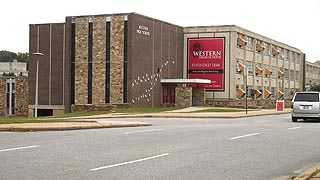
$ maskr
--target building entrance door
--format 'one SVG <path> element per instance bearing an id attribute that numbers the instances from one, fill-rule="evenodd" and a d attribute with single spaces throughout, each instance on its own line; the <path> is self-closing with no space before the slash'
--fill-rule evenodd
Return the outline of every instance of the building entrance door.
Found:
<path id="1" fill-rule="evenodd" d="M 163 89 L 163 104 L 173 104 L 174 106 L 175 102 L 175 87 L 173 86 L 164 86 Z"/>

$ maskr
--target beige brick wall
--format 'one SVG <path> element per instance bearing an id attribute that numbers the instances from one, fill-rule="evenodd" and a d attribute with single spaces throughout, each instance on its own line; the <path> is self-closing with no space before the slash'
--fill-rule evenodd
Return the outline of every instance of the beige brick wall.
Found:
<path id="1" fill-rule="evenodd" d="M 105 102 L 105 79 L 106 53 L 106 22 L 105 17 L 94 17 L 93 22 L 93 54 L 92 87 L 92 104 L 104 104 Z"/>
<path id="2" fill-rule="evenodd" d="M 0 78 L 0 116 L 4 116 L 6 111 L 6 103 L 5 105 L 6 101 L 6 79 L 4 79 Z"/>
<path id="3" fill-rule="evenodd" d="M 124 69 L 123 65 L 124 53 L 124 16 L 113 16 L 111 22 L 111 38 L 110 57 L 111 61 L 110 68 L 110 72 L 111 76 L 110 83 L 111 89 L 110 94 L 110 103 L 123 103 L 123 77 Z"/>
<path id="4" fill-rule="evenodd" d="M 75 42 L 76 46 L 75 59 L 75 104 L 87 104 L 88 94 L 88 85 L 87 87 L 88 81 L 88 32 L 88 19 L 89 18 L 86 17 L 82 18 L 76 18 L 76 38 Z"/>
<path id="5" fill-rule="evenodd" d="M 28 107 L 29 101 L 28 103 L 29 90 L 28 85 L 29 87 L 29 82 L 27 78 L 17 78 L 16 81 L 16 115 L 19 116 L 28 116 Z"/>

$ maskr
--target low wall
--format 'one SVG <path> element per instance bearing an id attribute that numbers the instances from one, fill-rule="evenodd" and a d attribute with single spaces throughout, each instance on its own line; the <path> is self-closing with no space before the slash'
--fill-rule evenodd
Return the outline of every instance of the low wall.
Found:
<path id="1" fill-rule="evenodd" d="M 115 112 L 117 108 L 128 108 L 129 106 L 129 104 L 80 104 L 76 105 L 72 105 L 71 107 L 71 111 L 74 112 L 87 112 L 98 111 Z"/>
<path id="2" fill-rule="evenodd" d="M 208 99 L 207 98 L 206 103 L 207 106 L 224 107 L 241 108 L 245 108 L 246 106 L 246 104 L 245 99 Z M 253 108 L 251 109 L 260 108 L 270 108 L 275 106 L 276 105 L 276 101 L 275 99 L 271 99 L 265 100 L 267 99 L 261 100 L 257 100 L 249 99 L 248 98 L 247 103 L 248 108 Z M 289 107 L 291 103 L 291 99 L 284 100 L 285 102 L 285 106 Z"/>

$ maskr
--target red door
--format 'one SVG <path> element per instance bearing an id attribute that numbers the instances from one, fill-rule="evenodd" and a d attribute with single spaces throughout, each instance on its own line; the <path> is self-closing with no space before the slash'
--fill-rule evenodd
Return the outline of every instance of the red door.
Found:
<path id="1" fill-rule="evenodd" d="M 170 94 L 169 92 L 170 102 L 168 103 L 172 104 L 175 104 L 175 88 L 174 87 L 170 87 L 169 90 Z"/>
<path id="2" fill-rule="evenodd" d="M 164 86 L 163 89 L 163 104 L 175 104 L 175 87 L 173 86 Z"/>
<path id="3" fill-rule="evenodd" d="M 168 87 L 163 87 L 163 104 L 167 104 L 168 102 Z"/>

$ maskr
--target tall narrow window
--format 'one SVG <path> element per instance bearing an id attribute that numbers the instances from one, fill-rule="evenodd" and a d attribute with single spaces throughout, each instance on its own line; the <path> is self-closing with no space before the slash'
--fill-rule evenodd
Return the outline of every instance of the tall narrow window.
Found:
<path id="1" fill-rule="evenodd" d="M 75 37 L 76 39 L 75 34 L 75 30 L 76 26 L 75 23 L 72 23 L 71 38 L 71 104 L 75 104 Z"/>
<path id="2" fill-rule="evenodd" d="M 15 92 L 16 94 L 15 84 L 14 80 L 10 81 L 8 80 L 10 79 L 7 79 L 6 94 L 6 114 L 10 115 L 14 115 L 15 113 Z"/>
<path id="3" fill-rule="evenodd" d="M 91 22 L 89 22 L 88 37 L 88 104 L 92 104 L 92 46 L 93 38 L 92 40 L 93 36 L 93 23 Z"/>
<path id="4" fill-rule="evenodd" d="M 111 37 L 110 30 L 111 26 L 110 28 L 111 23 L 110 22 L 106 22 L 106 69 L 105 74 L 106 78 L 105 79 L 105 103 L 110 103 L 110 43 Z"/>
<path id="5" fill-rule="evenodd" d="M 128 40 L 126 39 L 128 39 L 127 35 L 128 29 L 127 21 L 125 21 L 124 24 L 124 75 L 123 80 L 124 78 L 123 88 L 124 92 L 123 90 L 123 103 L 127 103 L 127 46 Z"/>

